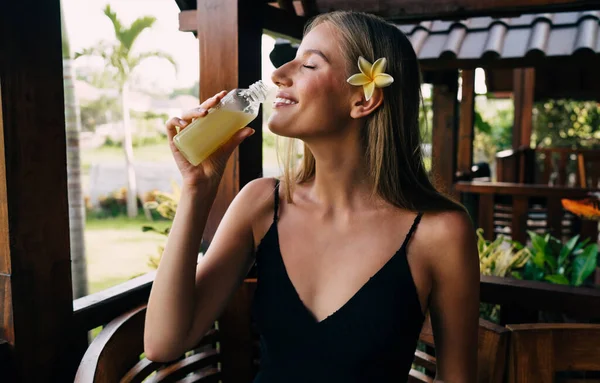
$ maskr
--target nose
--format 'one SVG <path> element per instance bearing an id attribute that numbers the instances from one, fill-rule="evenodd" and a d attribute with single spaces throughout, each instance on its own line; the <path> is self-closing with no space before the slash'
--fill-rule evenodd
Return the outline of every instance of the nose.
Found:
<path id="1" fill-rule="evenodd" d="M 287 87 L 291 86 L 292 82 L 291 77 L 290 79 L 289 72 L 290 62 L 282 65 L 273 72 L 271 78 L 274 84 L 280 87 Z"/>

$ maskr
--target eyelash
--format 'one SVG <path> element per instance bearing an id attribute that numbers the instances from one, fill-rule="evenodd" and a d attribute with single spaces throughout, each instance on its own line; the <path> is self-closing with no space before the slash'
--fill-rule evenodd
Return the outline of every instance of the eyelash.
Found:
<path id="1" fill-rule="evenodd" d="M 303 65 L 304 68 L 311 69 L 315 69 L 315 66 Z"/>

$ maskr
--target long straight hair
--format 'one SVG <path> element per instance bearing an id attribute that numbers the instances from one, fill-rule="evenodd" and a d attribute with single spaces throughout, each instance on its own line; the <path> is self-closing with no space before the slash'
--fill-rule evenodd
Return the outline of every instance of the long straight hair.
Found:
<path id="1" fill-rule="evenodd" d="M 465 210 L 462 206 L 445 195 L 434 187 L 423 165 L 422 141 L 419 126 L 419 107 L 422 101 L 421 88 L 421 76 L 417 58 L 411 43 L 397 27 L 376 16 L 357 12 L 337 11 L 317 16 L 305 27 L 304 36 L 321 23 L 327 23 L 336 28 L 341 38 L 341 47 L 347 64 L 346 71 L 348 76 L 357 71 L 358 56 L 362 56 L 371 62 L 382 57 L 387 58 L 386 73 L 392 75 L 395 80 L 391 86 L 384 88 L 384 103 L 368 117 L 364 128 L 360 134 L 370 180 L 373 185 L 373 192 L 394 206 L 414 211 Z M 285 192 L 287 200 L 292 203 L 294 185 L 306 182 L 314 178 L 316 169 L 315 159 L 309 148 L 304 144 L 302 162 L 298 164 L 298 142 L 294 139 L 283 139 L 284 144 L 282 162 Z"/>

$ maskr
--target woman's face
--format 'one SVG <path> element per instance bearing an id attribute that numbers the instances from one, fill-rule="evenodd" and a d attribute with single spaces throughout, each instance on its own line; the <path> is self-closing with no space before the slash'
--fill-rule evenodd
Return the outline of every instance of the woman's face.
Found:
<path id="1" fill-rule="evenodd" d="M 351 119 L 350 114 L 351 99 L 353 87 L 346 83 L 347 71 L 341 48 L 337 30 L 328 23 L 323 23 L 311 30 L 304 38 L 297 52 L 296 58 L 277 69 L 272 75 L 272 79 L 279 89 L 272 114 L 268 122 L 269 129 L 275 133 L 284 136 L 302 139 L 321 136 L 328 136 L 334 134 L 345 127 Z"/>

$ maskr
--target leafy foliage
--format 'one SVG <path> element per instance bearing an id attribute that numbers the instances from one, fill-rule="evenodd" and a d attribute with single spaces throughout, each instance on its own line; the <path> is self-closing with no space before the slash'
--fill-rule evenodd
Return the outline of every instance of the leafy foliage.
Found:
<path id="1" fill-rule="evenodd" d="M 577 286 L 581 286 L 594 271 L 597 265 L 598 251 L 598 245 L 595 243 L 591 243 L 589 238 L 583 241 L 579 241 L 579 235 L 572 238 L 564 244 L 559 240 L 549 234 L 542 236 L 530 231 L 529 234 L 531 241 L 531 249 L 532 257 L 528 260 L 522 273 L 517 274 L 518 277 L 529 280 L 545 281 L 557 284 Z"/>
<path id="2" fill-rule="evenodd" d="M 152 195 L 153 200 L 145 203 L 146 208 L 157 212 L 164 218 L 172 221 L 174 218 L 178 203 L 181 195 L 181 191 L 179 187 L 176 183 L 172 183 L 173 193 L 166 193 L 158 191 L 153 192 Z M 164 250 L 164 246 L 158 246 L 158 256 L 151 256 L 148 262 L 148 265 L 153 268 L 157 269 Z M 142 226 L 142 232 L 155 232 L 168 237 L 171 227 L 170 225 L 163 230 L 156 229 L 154 226 Z"/>
<path id="3" fill-rule="evenodd" d="M 533 124 L 532 143 L 537 146 L 552 147 L 600 147 L 600 107 L 598 103 L 594 102 L 585 102 L 561 99 L 562 100 L 549 100 L 542 102 L 535 103 L 533 111 Z"/>

